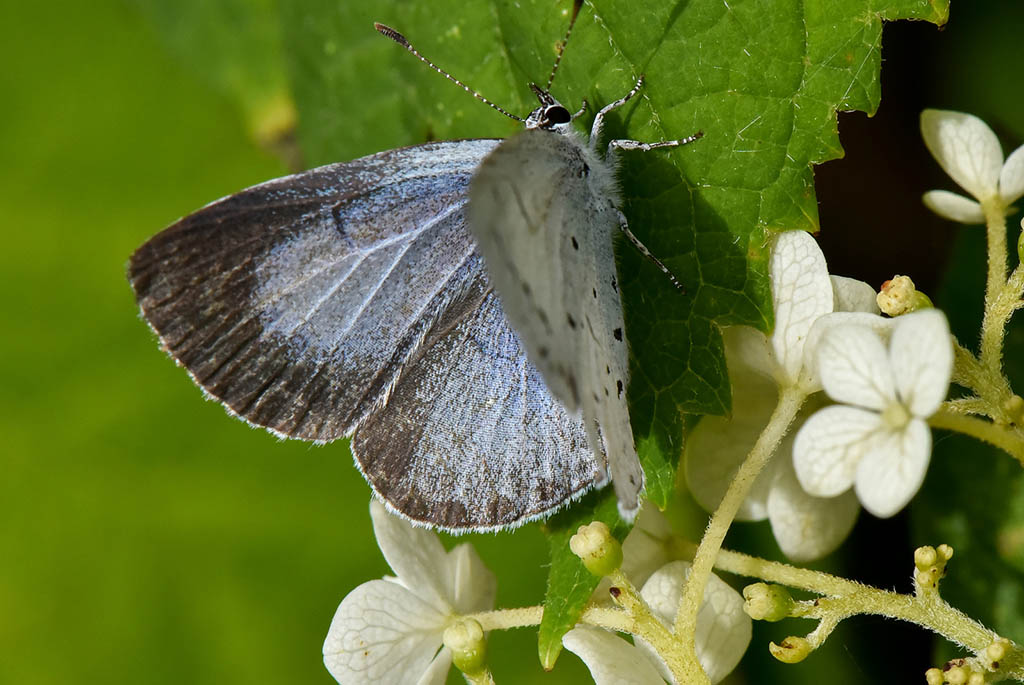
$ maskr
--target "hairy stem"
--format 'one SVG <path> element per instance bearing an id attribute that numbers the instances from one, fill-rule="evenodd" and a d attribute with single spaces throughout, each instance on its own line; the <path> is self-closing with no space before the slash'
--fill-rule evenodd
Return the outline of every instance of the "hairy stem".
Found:
<path id="1" fill-rule="evenodd" d="M 694 639 L 698 612 L 703 598 L 704 589 L 725 536 L 743 502 L 757 477 L 773 455 L 779 443 L 789 428 L 806 396 L 804 391 L 795 386 L 789 386 L 781 390 L 778 403 L 768 423 L 748 456 L 737 472 L 720 504 L 713 515 L 695 554 L 690 576 L 685 588 L 673 632 L 683 639 L 692 664 L 697 664 Z M 694 682 L 702 682 L 699 675 L 694 675 Z M 698 664 L 696 673 L 703 674 Z"/>
<path id="2" fill-rule="evenodd" d="M 945 429 L 965 434 L 990 444 L 1008 453 L 1024 465 L 1024 438 L 1018 430 L 1004 425 L 998 425 L 987 420 L 959 413 L 943 408 L 927 420 L 932 427 Z"/>
<path id="3" fill-rule="evenodd" d="M 979 358 L 982 365 L 990 370 L 1001 369 L 1003 342 L 1006 322 L 1010 313 L 996 307 L 996 303 L 1007 284 L 1007 251 L 1005 209 L 998 195 L 982 202 L 982 207 L 985 215 L 988 247 L 988 266 L 985 299 L 985 311 L 982 325 L 980 353 Z"/>
<path id="4" fill-rule="evenodd" d="M 466 615 L 466 618 L 471 618 L 477 621 L 485 631 L 510 629 L 540 625 L 543 614 L 543 606 L 521 607 L 523 608 L 502 609 Z M 635 632 L 634 620 L 621 609 L 606 607 L 589 607 L 582 613 L 580 623 L 622 632 Z"/>
<path id="5" fill-rule="evenodd" d="M 717 569 L 812 592 L 825 596 L 801 613 L 802 618 L 819 618 L 826 627 L 821 635 L 811 634 L 818 638 L 816 647 L 840 619 L 859 614 L 874 614 L 916 623 L 975 653 L 981 652 L 999 636 L 962 612 L 950 606 L 935 593 L 918 596 L 901 594 L 875 588 L 829 574 L 770 561 L 728 550 L 721 550 L 715 565 Z M 1004 677 L 1020 679 L 1024 676 L 1024 653 L 1014 643 L 1012 655 L 1004 661 L 999 674 Z"/>

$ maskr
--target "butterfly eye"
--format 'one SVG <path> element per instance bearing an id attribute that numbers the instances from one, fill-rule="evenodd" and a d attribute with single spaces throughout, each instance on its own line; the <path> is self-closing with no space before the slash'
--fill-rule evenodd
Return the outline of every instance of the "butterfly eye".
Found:
<path id="1" fill-rule="evenodd" d="M 568 110 L 564 107 L 560 105 L 553 105 L 545 109 L 544 114 L 546 121 L 551 124 L 560 124 L 569 123 L 571 120 L 571 116 Z"/>

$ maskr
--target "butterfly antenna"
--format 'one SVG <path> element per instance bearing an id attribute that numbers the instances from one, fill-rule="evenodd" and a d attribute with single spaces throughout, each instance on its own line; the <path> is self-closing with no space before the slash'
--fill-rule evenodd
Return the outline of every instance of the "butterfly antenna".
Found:
<path id="1" fill-rule="evenodd" d="M 571 20 L 564 38 L 559 44 L 555 61 L 546 84 L 545 90 L 550 91 L 555 75 L 558 69 L 563 55 L 575 23 L 581 8 L 583 0 L 574 0 Z"/>
<path id="2" fill-rule="evenodd" d="M 385 25 L 375 22 L 374 26 L 377 31 L 399 44 L 431 68 L 462 88 L 477 99 L 495 110 L 516 121 L 524 122 L 524 119 L 509 112 L 486 98 L 433 63 L 417 51 L 401 33 Z"/>

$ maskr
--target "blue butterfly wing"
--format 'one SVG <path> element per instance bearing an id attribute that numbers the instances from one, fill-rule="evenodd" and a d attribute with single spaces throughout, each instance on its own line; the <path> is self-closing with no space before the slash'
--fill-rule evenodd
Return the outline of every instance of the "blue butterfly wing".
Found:
<path id="1" fill-rule="evenodd" d="M 372 487 L 392 508 L 417 521 L 452 529 L 484 529 L 511 525 L 542 515 L 607 479 L 587 447 L 584 426 L 551 398 L 502 314 L 464 221 L 467 186 L 478 164 L 499 141 L 475 140 L 428 144 L 389 151 L 264 183 L 209 205 L 158 234 L 133 254 L 128 273 L 144 315 L 166 348 L 204 390 L 241 418 L 284 436 L 322 442 L 353 434 L 353 453 Z"/>

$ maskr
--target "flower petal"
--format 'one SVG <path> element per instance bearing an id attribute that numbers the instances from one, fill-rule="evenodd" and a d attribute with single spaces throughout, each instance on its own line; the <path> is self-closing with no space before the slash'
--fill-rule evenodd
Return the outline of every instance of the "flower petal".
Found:
<path id="1" fill-rule="evenodd" d="M 972 225 L 985 223 L 984 213 L 979 203 L 960 194 L 942 190 L 932 190 L 923 194 L 922 199 L 925 206 L 940 216 L 957 222 Z"/>
<path id="2" fill-rule="evenodd" d="M 817 318 L 833 310 L 833 292 L 824 257 L 814 238 L 802 231 L 792 230 L 777 235 L 770 262 L 770 274 L 775 320 L 775 326 L 770 338 L 776 359 L 789 383 L 795 383 L 799 377 L 803 361 L 803 347 L 806 336 Z"/>
<path id="3" fill-rule="evenodd" d="M 831 274 L 830 279 L 832 284 L 834 296 L 833 308 L 834 312 L 864 312 L 878 315 L 879 309 L 876 300 L 877 293 L 875 289 L 863 281 Z"/>
<path id="4" fill-rule="evenodd" d="M 817 370 L 826 393 L 834 400 L 881 411 L 896 398 L 895 381 L 886 349 L 879 335 L 870 328 L 854 325 L 835 326 L 825 334 L 817 348 L 818 364 Z"/>
<path id="5" fill-rule="evenodd" d="M 704 415 L 689 434 L 684 447 L 684 468 L 688 486 L 696 501 L 708 512 L 715 511 L 739 468 L 767 423 L 777 402 L 777 392 L 772 384 L 751 377 L 733 385 L 733 405 L 731 418 Z M 772 477 L 770 464 L 757 478 L 736 516 L 737 520 L 754 521 L 763 520 L 767 515 L 765 504 Z"/>
<path id="6" fill-rule="evenodd" d="M 443 576 L 450 584 L 447 589 L 448 597 L 452 597 L 452 603 L 455 613 L 466 614 L 492 610 L 494 606 L 496 594 L 496 580 L 494 575 L 485 565 L 471 544 L 463 543 L 452 549 L 448 554 L 448 571 Z"/>
<path id="7" fill-rule="evenodd" d="M 1024 195 L 1024 144 L 1009 155 L 1002 169 L 1000 177 L 1000 194 L 1003 200 L 1007 205 L 1012 203 Z"/>
<path id="8" fill-rule="evenodd" d="M 863 506 L 873 515 L 883 518 L 889 517 L 900 511 L 914 496 L 923 482 L 930 458 L 931 446 L 931 434 L 927 425 L 922 419 L 913 419 L 903 430 L 891 433 L 865 454 L 858 467 L 856 475 L 856 492 Z"/>
<path id="9" fill-rule="evenodd" d="M 810 417 L 797 434 L 793 449 L 793 457 L 796 476 L 805 491 L 819 497 L 833 497 L 846 491 L 853 484 L 857 466 L 870 444 L 873 435 L 881 429 L 881 418 L 877 413 L 848 406 L 832 406 L 821 410 Z"/>
<path id="10" fill-rule="evenodd" d="M 730 376 L 739 375 L 745 376 L 755 373 L 769 379 L 773 379 L 776 365 L 769 340 L 762 332 L 748 326 L 730 326 L 723 329 L 723 340 Z"/>
<path id="11" fill-rule="evenodd" d="M 712 683 L 717 683 L 735 668 L 750 642 L 752 629 L 751 619 L 743 610 L 744 601 L 740 594 L 713 573 L 708 580 L 697 619 L 695 644 L 698 660 Z M 690 563 L 683 561 L 673 561 L 656 571 L 642 588 L 641 594 L 652 610 L 666 625 L 673 625 L 680 604 L 683 588 L 690 572 Z M 645 649 L 650 649 L 649 645 L 638 639 L 637 644 Z"/>
<path id="12" fill-rule="evenodd" d="M 855 494 L 851 490 L 835 497 L 823 498 L 812 496 L 800 486 L 791 460 L 780 460 L 775 473 L 775 478 L 767 502 L 768 514 L 775 539 L 788 558 L 799 563 L 816 560 L 835 550 L 850 533 L 860 510 L 860 505 Z"/>
<path id="13" fill-rule="evenodd" d="M 375 534 L 380 550 L 401 584 L 425 599 L 429 599 L 438 608 L 450 609 L 452 598 L 449 588 L 451 582 L 447 573 L 449 566 L 446 552 L 437 535 L 427 529 L 414 527 L 411 523 L 387 511 L 382 503 L 374 499 L 369 506 Z"/>
<path id="14" fill-rule="evenodd" d="M 452 663 L 452 653 L 447 647 L 443 647 L 436 655 L 422 675 L 416 683 L 416 685 L 445 685 Z"/>
<path id="15" fill-rule="evenodd" d="M 945 315 L 938 309 L 925 309 L 898 318 L 890 343 L 890 358 L 897 391 L 901 400 L 914 416 L 926 418 L 935 413 L 947 395 L 953 367 L 953 349 L 950 330 Z"/>
<path id="16" fill-rule="evenodd" d="M 566 633 L 562 639 L 563 645 L 578 656 L 588 667 L 596 685 L 664 685 L 665 681 L 647 654 L 625 640 L 605 630 L 589 626 L 579 625 Z"/>
<path id="17" fill-rule="evenodd" d="M 812 327 L 804 346 L 804 366 L 805 372 L 804 387 L 809 392 L 815 392 L 821 389 L 818 349 L 826 334 L 833 328 L 845 325 L 854 325 L 870 328 L 887 340 L 894 323 L 893 319 L 866 312 L 850 312 L 842 311 L 827 314 L 819 318 Z"/>
<path id="18" fill-rule="evenodd" d="M 928 109 L 921 113 L 921 130 L 927 147 L 946 172 L 962 187 L 980 201 L 997 193 L 1000 174 L 1003 166 L 1003 154 L 998 139 L 989 127 L 979 117 L 959 112 Z"/>
<path id="19" fill-rule="evenodd" d="M 346 596 L 336 611 L 323 646 L 324 662 L 330 673 L 342 684 L 367 682 L 400 684 L 417 682 L 427 670 L 442 643 L 442 634 L 448 617 L 422 598 L 398 583 L 386 580 L 373 580 L 359 586 Z"/>

